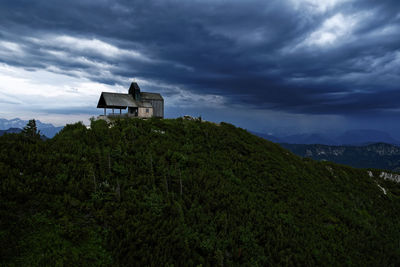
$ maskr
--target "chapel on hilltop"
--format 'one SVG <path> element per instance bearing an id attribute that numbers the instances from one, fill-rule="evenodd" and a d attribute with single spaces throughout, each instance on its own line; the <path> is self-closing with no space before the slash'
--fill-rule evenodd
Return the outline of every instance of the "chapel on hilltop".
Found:
<path id="1" fill-rule="evenodd" d="M 97 108 L 104 108 L 104 116 L 125 116 L 143 118 L 148 118 L 153 117 L 164 118 L 164 100 L 162 96 L 158 93 L 142 92 L 140 88 L 136 82 L 132 82 L 128 94 L 103 92 L 102 91 L 100 98 L 98 102 Z M 112 114 L 107 115 L 107 109 L 112 109 Z M 119 110 L 119 114 L 114 113 L 115 109 Z M 122 113 L 122 110 L 126 110 L 127 109 L 127 113 Z"/>

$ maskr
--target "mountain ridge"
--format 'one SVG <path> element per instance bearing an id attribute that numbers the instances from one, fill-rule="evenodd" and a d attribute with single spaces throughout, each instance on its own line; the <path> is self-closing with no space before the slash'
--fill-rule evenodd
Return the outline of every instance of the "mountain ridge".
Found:
<path id="1" fill-rule="evenodd" d="M 278 137 L 271 134 L 267 134 L 256 132 L 250 131 L 254 134 L 261 137 L 266 139 L 277 143 L 300 144 L 305 144 L 309 145 L 314 144 L 331 145 L 335 146 L 336 145 L 361 146 L 373 143 L 386 143 L 390 144 L 399 145 L 400 141 L 399 141 L 392 137 L 389 133 L 382 131 L 378 130 L 366 129 L 358 129 L 354 130 L 349 130 L 342 133 L 307 133 L 288 135 L 278 136 Z"/>
<path id="2" fill-rule="evenodd" d="M 23 120 L 19 118 L 16 118 L 8 120 L 3 118 L 0 118 L 0 131 L 3 131 L 3 134 L 10 130 L 11 129 L 17 129 L 17 128 L 21 130 L 27 125 L 28 121 L 29 120 Z M 42 132 L 40 133 L 44 135 L 48 138 L 51 138 L 55 136 L 60 130 L 62 130 L 64 126 L 58 127 L 57 127 L 52 124 L 48 123 L 44 123 L 39 120 L 35 120 L 37 128 Z"/>
<path id="3" fill-rule="evenodd" d="M 376 143 L 363 146 L 335 146 L 315 144 L 310 145 L 306 144 L 290 144 L 282 143 L 281 146 L 302 157 L 306 157 L 321 161 L 330 161 L 358 168 L 370 168 L 383 169 L 395 171 L 400 171 L 400 146 L 384 143 Z"/>
<path id="4" fill-rule="evenodd" d="M 23 131 L 19 128 L 10 128 L 6 130 L 0 130 L 0 136 L 5 135 L 3 134 L 16 133 L 20 133 Z"/>

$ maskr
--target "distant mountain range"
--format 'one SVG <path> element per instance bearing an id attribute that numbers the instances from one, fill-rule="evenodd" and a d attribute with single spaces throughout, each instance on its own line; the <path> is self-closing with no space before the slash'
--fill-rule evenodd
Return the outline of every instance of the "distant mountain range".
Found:
<path id="1" fill-rule="evenodd" d="M 400 142 L 391 136 L 390 134 L 383 131 L 375 130 L 365 130 L 361 129 L 359 130 L 350 130 L 340 134 L 336 135 L 331 134 L 315 133 L 298 134 L 294 135 L 282 136 L 277 137 L 273 135 L 254 132 L 252 133 L 256 135 L 276 143 L 301 144 L 312 144 L 335 145 L 352 145 L 359 146 L 376 143 L 400 144 Z"/>
<path id="2" fill-rule="evenodd" d="M 17 118 L 9 120 L 1 118 L 0 119 L 0 135 L 2 135 L 6 133 L 18 133 L 27 125 L 28 121 Z M 56 127 L 53 125 L 48 123 L 44 123 L 39 120 L 36 120 L 36 124 L 39 131 L 40 130 L 41 134 L 47 136 L 45 137 L 51 138 L 60 131 L 64 127 Z"/>
<path id="3" fill-rule="evenodd" d="M 315 133 L 291 135 L 281 137 L 277 137 L 273 135 L 258 133 L 252 133 L 263 138 L 279 144 L 285 148 L 300 156 L 310 158 L 321 161 L 329 161 L 347 165 L 359 168 L 372 168 L 392 170 L 400 172 L 400 142 L 387 133 L 382 131 L 374 130 L 350 130 L 335 136 L 321 133 Z"/>
<path id="4" fill-rule="evenodd" d="M 22 130 L 18 128 L 9 128 L 11 129 L 4 130 L 0 130 L 0 136 L 1 136 L 8 133 L 20 133 Z"/>
<path id="5" fill-rule="evenodd" d="M 310 158 L 321 161 L 329 161 L 347 165 L 359 168 L 368 168 L 385 169 L 400 172 L 400 147 L 396 145 L 381 143 L 376 143 L 363 146 L 339 146 L 300 144 L 280 144 L 285 148 L 300 156 Z"/>

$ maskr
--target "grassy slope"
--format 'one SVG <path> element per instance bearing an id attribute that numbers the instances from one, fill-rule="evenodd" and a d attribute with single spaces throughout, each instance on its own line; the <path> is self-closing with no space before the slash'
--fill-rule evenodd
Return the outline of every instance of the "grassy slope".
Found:
<path id="1" fill-rule="evenodd" d="M 20 135 L 7 135 L 0 138 L 1 207 L 0 212 L 0 257 L 5 264 L 28 265 L 58 264 L 78 265 L 252 265 L 281 264 L 321 265 L 328 263 L 335 265 L 387 265 L 399 263 L 400 215 L 399 185 L 370 178 L 365 171 L 338 165 L 302 159 L 276 145 L 228 124 L 216 124 L 179 120 L 127 120 L 115 122 L 112 128 L 103 121 L 94 121 L 90 130 L 79 124 L 69 125 L 52 140 L 44 141 L 27 139 Z M 377 187 L 377 182 L 388 190 L 387 196 Z"/>

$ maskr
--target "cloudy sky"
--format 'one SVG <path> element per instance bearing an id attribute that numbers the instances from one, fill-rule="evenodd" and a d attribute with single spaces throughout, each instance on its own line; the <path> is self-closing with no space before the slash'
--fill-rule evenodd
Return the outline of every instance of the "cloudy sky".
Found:
<path id="1" fill-rule="evenodd" d="M 226 121 L 258 132 L 293 133 L 320 131 L 334 131 L 362 128 L 381 129 L 400 137 L 400 0 L 228 0 L 67 0 L 1 0 L 0 5 L 0 118 L 35 118 L 58 125 L 81 120 L 85 121 L 103 111 L 95 109 L 101 91 L 126 92 L 131 82 L 135 79 L 144 91 L 160 92 L 165 98 L 167 118 L 188 114 L 214 121 Z"/>

